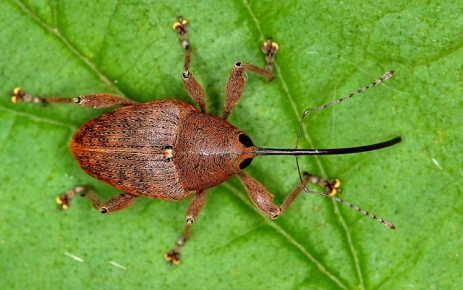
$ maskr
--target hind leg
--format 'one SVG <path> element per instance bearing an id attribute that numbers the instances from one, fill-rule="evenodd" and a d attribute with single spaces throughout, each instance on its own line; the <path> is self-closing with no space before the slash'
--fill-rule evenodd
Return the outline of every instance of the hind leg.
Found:
<path id="1" fill-rule="evenodd" d="M 135 201 L 138 196 L 130 194 L 125 193 L 117 195 L 105 202 L 101 203 L 99 199 L 91 188 L 90 186 L 76 186 L 71 190 L 57 197 L 56 201 L 61 209 L 68 209 L 70 205 L 70 202 L 75 195 L 79 195 L 88 199 L 92 204 L 95 209 L 99 211 L 103 214 L 107 214 L 124 209 L 131 205 Z"/>
<path id="2" fill-rule="evenodd" d="M 180 264 L 180 252 L 181 248 L 185 245 L 186 241 L 190 238 L 191 234 L 191 226 L 197 218 L 205 203 L 207 194 L 206 189 L 201 191 L 197 192 L 191 201 L 188 207 L 185 218 L 186 224 L 183 232 L 180 238 L 177 240 L 176 245 L 171 251 L 165 254 L 165 258 L 168 260 L 169 264 Z"/>

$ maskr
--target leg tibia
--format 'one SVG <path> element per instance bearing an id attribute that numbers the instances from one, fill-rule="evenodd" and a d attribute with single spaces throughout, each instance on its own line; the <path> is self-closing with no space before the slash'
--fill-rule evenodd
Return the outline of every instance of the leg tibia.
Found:
<path id="1" fill-rule="evenodd" d="M 206 103 L 204 90 L 202 88 L 197 82 L 192 74 L 188 71 L 182 75 L 182 80 L 185 87 L 188 93 L 193 100 L 198 104 L 200 108 L 203 113 L 206 113 Z"/>
<path id="2" fill-rule="evenodd" d="M 281 214 L 285 212 L 288 207 L 289 207 L 298 195 L 302 192 L 303 188 L 308 182 L 310 177 L 309 174 L 304 172 L 303 176 L 302 177 L 302 183 L 299 183 L 291 193 L 291 194 L 287 196 L 280 208 L 281 212 Z"/>
<path id="3" fill-rule="evenodd" d="M 137 104 L 137 102 L 127 99 L 122 98 L 116 95 L 109 94 L 105 93 L 100 93 L 96 94 L 84 95 L 78 97 L 76 103 L 82 107 L 95 108 L 105 108 L 117 105 L 130 105 Z"/>

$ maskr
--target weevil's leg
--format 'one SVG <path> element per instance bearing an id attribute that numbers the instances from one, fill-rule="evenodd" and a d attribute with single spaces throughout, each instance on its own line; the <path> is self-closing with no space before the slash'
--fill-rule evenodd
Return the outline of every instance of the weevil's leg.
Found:
<path id="1" fill-rule="evenodd" d="M 198 216 L 205 203 L 206 199 L 207 191 L 203 190 L 197 192 L 191 201 L 188 207 L 185 218 L 186 225 L 181 237 L 177 240 L 176 245 L 171 251 L 165 254 L 165 258 L 168 260 L 169 264 L 180 264 L 180 254 L 181 246 L 182 248 L 191 235 L 191 226 Z"/>
<path id="2" fill-rule="evenodd" d="M 305 186 L 308 182 L 319 185 L 325 188 L 325 189 L 329 195 L 334 195 L 339 190 L 340 180 L 330 180 L 322 179 L 305 172 L 303 174 L 302 181 L 286 198 L 280 207 L 276 206 L 272 202 L 273 197 L 264 186 L 244 172 L 240 172 L 238 176 L 245 187 L 252 201 L 257 207 L 271 218 L 275 218 L 284 213 L 294 200 L 302 191 Z"/>
<path id="3" fill-rule="evenodd" d="M 29 102 L 37 104 L 59 104 L 76 103 L 82 107 L 97 108 L 104 108 L 113 106 L 118 105 L 130 105 L 137 104 L 137 102 L 119 97 L 120 96 L 104 93 L 92 94 L 86 95 L 82 95 L 78 97 L 69 98 L 47 97 L 40 97 L 31 95 L 24 92 L 18 87 L 16 87 L 11 94 L 10 92 L 12 103 L 25 102 Z"/>
<path id="4" fill-rule="evenodd" d="M 265 42 L 262 43 L 261 48 L 262 51 L 265 56 L 266 64 L 265 68 L 268 72 L 272 72 L 273 68 L 272 64 L 274 60 L 274 57 L 279 48 L 277 43 L 276 42 L 272 42 L 272 38 L 268 38 Z"/>
<path id="5" fill-rule="evenodd" d="M 300 183 L 296 187 L 285 199 L 280 207 L 277 206 L 272 203 L 273 196 L 264 186 L 244 172 L 242 172 L 237 175 L 246 189 L 252 201 L 257 207 L 271 218 L 277 218 L 279 215 L 284 213 L 294 200 L 302 191 L 304 186 L 309 182 L 323 186 L 328 193 L 329 194 L 333 192 L 333 196 L 335 194 L 339 184 L 340 184 L 338 180 L 332 181 L 328 181 L 324 179 L 320 179 L 305 172 L 303 173 L 302 184 Z"/>
<path id="6" fill-rule="evenodd" d="M 244 74 L 246 70 L 250 71 L 256 74 L 265 78 L 269 81 L 273 80 L 274 76 L 271 72 L 260 68 L 249 63 L 236 62 L 232 68 L 226 85 L 224 109 L 222 117 L 223 119 L 227 119 L 238 100 L 241 97 L 244 85 Z"/>
<path id="7" fill-rule="evenodd" d="M 257 207 L 269 217 L 273 219 L 277 218 L 281 214 L 283 214 L 290 205 L 303 189 L 302 184 L 298 184 L 294 190 L 288 195 L 280 207 L 279 207 L 272 203 L 273 195 L 261 184 L 256 180 L 248 175 L 244 172 L 237 174 L 237 175 L 243 184 L 246 190 L 252 201 L 255 205 Z M 303 177 L 303 181 L 304 185 L 308 183 L 310 178 L 309 174 L 304 173 Z"/>
<path id="8" fill-rule="evenodd" d="M 61 209 L 69 209 L 71 199 L 76 195 L 81 195 L 79 196 L 85 197 L 92 203 L 93 207 L 99 211 L 104 214 L 108 214 L 116 211 L 124 209 L 129 206 L 135 201 L 138 196 L 130 194 L 125 193 L 115 196 L 109 200 L 105 202 L 101 203 L 99 199 L 91 188 L 90 186 L 76 186 L 71 190 L 57 197 L 56 201 Z"/>
<path id="9" fill-rule="evenodd" d="M 260 183 L 245 173 L 242 172 L 237 174 L 244 186 L 254 204 L 264 213 L 271 218 L 274 219 L 285 212 L 302 190 L 305 185 L 309 182 L 319 183 L 320 179 L 316 178 L 315 179 L 309 174 L 304 172 L 302 179 L 302 183 L 300 183 L 284 201 L 280 208 L 272 203 L 273 195 Z M 311 191 L 307 193 L 317 194 L 332 199 L 345 205 L 379 222 L 388 228 L 393 229 L 395 228 L 393 224 L 379 217 L 356 206 L 333 195 L 325 194 L 321 192 Z"/>
<path id="10" fill-rule="evenodd" d="M 191 60 L 192 50 L 187 38 L 188 20 L 179 17 L 178 21 L 174 23 L 173 28 L 178 34 L 181 40 L 181 45 L 185 51 L 184 70 L 182 74 L 182 80 L 185 87 L 187 91 L 190 96 L 199 106 L 202 112 L 206 113 L 206 107 L 205 94 L 203 89 L 194 78 L 189 69 Z"/>
<path id="11" fill-rule="evenodd" d="M 232 68 L 229 77 L 228 81 L 226 85 L 226 92 L 224 109 L 222 118 L 227 119 L 238 100 L 241 97 L 244 85 L 244 73 L 246 69 L 265 78 L 270 82 L 274 79 L 274 75 L 272 74 L 274 57 L 278 49 L 278 45 L 276 42 L 272 42 L 270 37 L 264 42 L 261 44 L 261 49 L 265 56 L 266 62 L 265 70 L 251 64 L 247 63 L 236 62 Z"/>

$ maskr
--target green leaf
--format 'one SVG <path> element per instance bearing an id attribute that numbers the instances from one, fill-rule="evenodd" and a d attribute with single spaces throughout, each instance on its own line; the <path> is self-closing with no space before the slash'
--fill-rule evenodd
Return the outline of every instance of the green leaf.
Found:
<path id="1" fill-rule="evenodd" d="M 430 2 L 398 0 L 392 3 L 356 1 L 179 1 L 175 4 L 157 1 L 71 1 L 7 0 L 0 3 L 1 86 L 4 97 L 0 98 L 1 149 L 0 186 L 0 289 L 86 288 L 140 289 L 313 289 L 380 289 L 429 288 L 451 289 L 461 285 L 463 239 L 462 224 L 461 150 L 462 66 L 462 4 L 458 1 Z M 110 92 L 141 102 L 163 98 L 176 98 L 194 105 L 181 84 L 183 53 L 171 25 L 180 14 L 190 21 L 189 38 L 194 51 L 191 70 L 207 92 L 209 112 L 217 116 L 222 111 L 225 85 L 232 64 L 238 60 L 263 65 L 260 43 L 270 36 L 281 45 L 275 63 L 275 79 L 271 84 L 249 72 L 244 93 L 229 120 L 247 133 L 258 146 L 294 148 L 300 116 L 304 109 L 328 103 L 369 83 L 389 70 L 395 70 L 394 78 L 333 108 L 311 113 L 306 117 L 299 147 L 314 148 L 352 147 L 380 142 L 401 135 L 404 142 L 387 149 L 351 155 L 300 158 L 302 170 L 342 180 L 342 198 L 394 223 L 397 229 L 393 231 L 343 205 L 318 196 L 302 194 L 279 220 L 269 220 L 253 206 L 237 178 L 208 191 L 208 202 L 193 227 L 193 235 L 182 251 L 182 264 L 174 267 L 167 267 L 163 254 L 173 247 L 184 226 L 184 214 L 190 200 L 171 202 L 141 198 L 129 209 L 107 216 L 100 215 L 86 200 L 76 198 L 68 211 L 56 211 L 54 197 L 78 184 L 91 184 L 103 201 L 117 194 L 116 190 L 84 174 L 69 153 L 68 141 L 82 123 L 107 111 L 80 108 L 74 105 L 46 106 L 10 102 L 6 92 L 18 86 L 35 95 L 68 97 L 99 92 Z M 298 177 L 293 157 L 260 157 L 246 170 L 275 194 L 274 202 L 279 205 L 297 183 Z"/>

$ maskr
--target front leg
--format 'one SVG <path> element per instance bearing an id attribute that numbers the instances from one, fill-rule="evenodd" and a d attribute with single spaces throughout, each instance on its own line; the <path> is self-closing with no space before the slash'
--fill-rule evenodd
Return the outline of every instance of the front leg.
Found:
<path id="1" fill-rule="evenodd" d="M 302 190 L 303 188 L 302 184 L 298 184 L 294 190 L 288 195 L 280 207 L 276 206 L 272 201 L 273 200 L 273 196 L 263 185 L 243 171 L 237 174 L 237 175 L 243 184 L 249 196 L 256 207 L 257 207 L 270 218 L 275 219 L 281 214 L 283 214 L 292 203 Z M 302 181 L 305 186 L 310 179 L 310 174 L 304 173 Z"/>
<path id="2" fill-rule="evenodd" d="M 388 228 L 393 229 L 395 228 L 393 224 L 377 216 L 354 205 L 335 196 L 336 191 L 339 191 L 339 180 L 329 181 L 313 176 L 307 173 L 303 174 L 302 182 L 300 183 L 284 201 L 280 207 L 279 207 L 272 203 L 273 196 L 264 186 L 244 172 L 242 172 L 237 174 L 237 175 L 243 184 L 251 199 L 256 206 L 269 217 L 273 219 L 277 218 L 281 214 L 285 212 L 306 185 L 309 182 L 323 186 L 328 193 L 325 193 L 309 190 L 308 193 L 320 195 L 334 200 L 356 210 L 357 211 L 379 222 Z"/>

